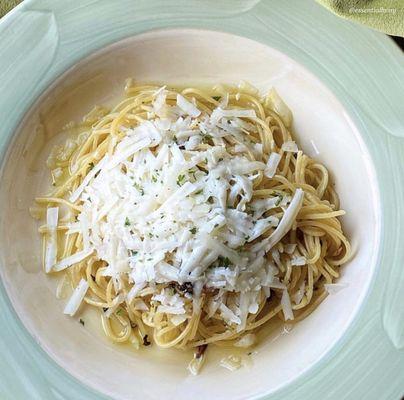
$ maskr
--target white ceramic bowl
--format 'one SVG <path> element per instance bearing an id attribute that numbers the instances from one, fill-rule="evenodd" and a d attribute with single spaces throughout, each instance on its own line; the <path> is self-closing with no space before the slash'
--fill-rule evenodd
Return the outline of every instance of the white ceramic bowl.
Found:
<path id="1" fill-rule="evenodd" d="M 367 150 L 351 120 L 335 97 L 313 76 L 294 61 L 275 50 L 250 40 L 224 33 L 186 29 L 152 31 L 114 44 L 81 61 L 59 78 L 35 103 L 20 126 L 9 151 L 1 185 L 9 189 L 1 191 L 1 215 L 0 238 L 5 244 L 3 279 L 14 308 L 27 328 L 39 343 L 63 368 L 88 385 L 117 399 L 234 399 L 255 398 L 277 390 L 317 363 L 340 339 L 354 318 L 366 294 L 374 270 L 378 244 L 379 212 L 377 187 Z M 352 243 L 355 256 L 343 269 L 341 281 L 348 284 L 347 288 L 327 298 L 312 315 L 298 324 L 289 334 L 273 335 L 260 344 L 249 365 L 233 373 L 217 365 L 222 353 L 209 349 L 209 359 L 201 376 L 189 377 L 185 367 L 190 358 L 188 353 L 143 349 L 137 352 L 107 342 L 97 327 L 100 321 L 87 314 L 85 327 L 62 313 L 64 301 L 55 299 L 55 281 L 41 271 L 41 245 L 36 222 L 30 218 L 28 210 L 35 196 L 44 192 L 49 184 L 49 173 L 45 166 L 46 157 L 53 145 L 63 141 L 62 127 L 70 121 L 77 120 L 96 104 L 111 104 L 123 95 L 124 80 L 131 76 L 138 81 L 184 84 L 237 83 L 241 78 L 252 83 L 264 92 L 274 85 L 292 111 L 297 138 L 304 151 L 324 163 L 333 174 L 342 205 L 348 214 L 343 219 L 344 228 Z"/>

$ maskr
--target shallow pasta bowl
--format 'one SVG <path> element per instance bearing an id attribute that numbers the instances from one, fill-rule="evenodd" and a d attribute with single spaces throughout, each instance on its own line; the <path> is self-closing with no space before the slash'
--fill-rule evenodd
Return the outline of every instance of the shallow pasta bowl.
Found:
<path id="1" fill-rule="evenodd" d="M 395 194 L 381 179 L 380 165 L 387 160 L 387 154 L 375 156 L 375 144 L 383 135 L 389 145 L 394 141 L 390 162 L 394 160 L 403 141 L 391 117 L 380 136 L 372 136 L 370 127 L 381 123 L 368 118 L 358 102 L 339 90 L 316 63 L 304 62 L 311 72 L 298 63 L 306 60 L 286 42 L 281 42 L 275 31 L 263 37 L 260 26 L 251 29 L 248 18 L 266 10 L 264 5 L 240 3 L 234 8 L 216 8 L 217 19 L 229 19 L 228 32 L 219 32 L 218 20 L 206 18 L 186 22 L 188 13 L 198 13 L 197 4 L 185 10 L 181 24 L 168 14 L 157 23 L 138 22 L 136 27 L 129 25 L 138 20 L 133 16 L 118 22 L 120 14 L 100 1 L 99 16 L 114 15 L 117 24 L 104 37 L 77 28 L 91 22 L 90 10 L 95 12 L 94 6 L 85 3 L 74 28 L 66 22 L 69 35 L 60 27 L 71 17 L 62 6 L 55 6 L 48 14 L 40 7 L 47 2 L 32 1 L 12 14 L 5 23 L 16 27 L 16 18 L 26 19 L 27 31 L 41 36 L 33 57 L 41 56 L 29 82 L 19 81 L 13 95 L 12 87 L 3 84 L 9 99 L 19 106 L 8 116 L 4 138 L 10 143 L 4 149 L 0 196 L 2 206 L 0 227 L 2 292 L 3 319 L 6 329 L 2 344 L 16 343 L 19 352 L 25 347 L 35 360 L 25 366 L 27 382 L 18 381 L 9 393 L 16 398 L 32 383 L 40 398 L 96 398 L 105 395 L 119 399 L 188 398 L 203 399 L 208 398 L 235 399 L 291 396 L 293 388 L 305 381 L 303 389 L 310 392 L 313 384 L 320 381 L 323 369 L 331 375 L 334 367 L 342 379 L 348 379 L 340 365 L 351 365 L 350 353 L 356 351 L 355 340 L 368 334 L 369 324 L 383 338 L 385 350 L 391 350 L 390 361 L 404 363 L 395 349 L 403 345 L 403 332 L 390 314 L 395 311 L 396 318 L 402 318 L 395 302 L 376 278 L 383 268 L 389 250 L 384 227 L 391 216 L 385 206 L 385 196 Z M 42 273 L 40 254 L 41 246 L 36 223 L 29 216 L 28 209 L 37 194 L 44 191 L 49 184 L 45 161 L 52 146 L 64 140 L 63 125 L 78 119 L 96 104 L 111 104 L 122 95 L 126 77 L 133 77 L 138 81 L 186 85 L 200 85 L 224 82 L 237 83 L 241 78 L 257 86 L 264 93 L 273 85 L 292 110 L 297 140 L 306 153 L 324 163 L 332 173 L 346 215 L 343 219 L 344 227 L 353 245 L 354 257 L 343 269 L 340 281 L 346 288 L 326 298 L 316 311 L 286 334 L 274 333 L 261 343 L 244 367 L 232 373 L 218 366 L 221 351 L 210 350 L 208 363 L 199 377 L 189 377 L 185 368 L 190 355 L 176 351 L 142 350 L 138 352 L 106 342 L 97 327 L 99 322 L 94 315 L 87 314 L 85 327 L 62 313 L 65 302 L 55 298 L 55 281 Z M 25 362 L 19 353 L 11 354 L 4 346 L 2 350 L 16 368 Z M 392 273 L 384 276 L 392 291 L 402 275 L 395 272 L 393 263 Z M 245 23 L 244 37 L 234 34 L 234 23 L 239 19 Z M 15 61 L 25 73 L 33 64 L 29 58 L 25 61 Z M 374 320 L 374 309 L 383 317 L 384 326 Z M 394 375 L 390 377 L 394 390 L 399 390 L 400 386 Z M 142 13 L 154 13 L 157 1 Z M 393 105 L 388 112 L 400 122 Z M 70 382 L 69 388 L 60 384 L 64 378 Z M 51 382 L 47 389 L 40 379 Z M 384 303 L 375 308 L 383 294 Z M 280 14 L 286 10 L 277 3 Z M 78 43 L 86 38 L 84 49 Z M 370 349 L 362 348 L 362 357 Z M 4 72 L 11 79 L 13 71 Z M 391 240 L 398 240 L 398 232 Z M 45 356 L 39 345 L 50 357 Z M 321 399 L 321 387 L 317 389 Z"/>

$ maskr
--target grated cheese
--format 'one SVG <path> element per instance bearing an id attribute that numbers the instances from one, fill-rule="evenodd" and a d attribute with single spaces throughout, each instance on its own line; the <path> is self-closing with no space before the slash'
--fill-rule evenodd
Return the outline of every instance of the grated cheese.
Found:
<path id="1" fill-rule="evenodd" d="M 290 297 L 287 290 L 283 290 L 281 301 L 282 310 L 284 315 L 285 320 L 293 320 L 294 318 L 293 312 L 291 304 Z"/>
<path id="2" fill-rule="evenodd" d="M 152 107 L 147 108 L 150 117 L 135 128 L 125 130 L 126 135 L 117 145 L 113 152 L 102 159 L 87 173 L 80 186 L 70 195 L 70 201 L 80 200 L 81 211 L 78 216 L 78 222 L 69 226 L 69 233 L 78 232 L 82 233 L 84 250 L 57 262 L 51 251 L 49 264 L 54 271 L 60 271 L 92 255 L 108 264 L 102 275 L 113 277 L 119 292 L 119 283 L 123 273 L 133 286 L 126 296 L 120 294 L 105 314 L 108 318 L 124 301 L 132 301 L 136 310 L 147 311 L 148 307 L 142 299 L 142 293 L 152 294 L 152 303 L 158 312 L 170 314 L 172 323 L 178 326 L 188 319 L 184 299 L 192 299 L 196 308 L 200 302 L 203 288 L 214 288 L 219 292 L 209 303 L 209 317 L 219 313 L 229 325 L 236 325 L 236 331 L 244 330 L 248 315 L 258 313 L 261 289 L 268 298 L 272 289 L 283 289 L 282 306 L 286 319 L 294 319 L 285 285 L 276 276 L 280 262 L 279 250 L 273 248 L 291 228 L 302 205 L 304 192 L 297 188 L 293 197 L 278 191 L 266 199 L 253 198 L 253 181 L 263 173 L 269 178 L 273 178 L 280 161 L 280 154 L 272 152 L 267 159 L 262 146 L 243 142 L 245 131 L 257 129 L 247 121 L 256 117 L 255 110 L 228 108 L 226 99 L 209 115 L 199 110 L 195 104 L 181 95 L 177 95 L 175 106 L 166 102 L 167 91 L 163 87 L 156 92 Z M 158 292 L 155 283 L 192 284 L 192 293 L 181 296 L 169 287 Z M 69 302 L 68 313 L 75 313 L 88 289 L 81 282 Z M 237 342 L 240 347 L 252 346 L 255 339 L 253 335 L 247 334 Z M 224 146 L 224 138 L 232 136 L 235 143 L 231 150 Z M 269 217 L 267 212 L 275 207 L 284 213 Z M 238 296 L 238 300 L 228 304 L 227 293 Z M 247 150 L 255 155 L 257 160 L 251 160 L 242 153 Z M 290 142 L 282 150 L 295 151 L 294 142 Z M 294 245 L 285 245 L 289 255 L 294 252 Z M 291 262 L 300 265 L 303 260 L 295 257 Z M 253 89 L 243 84 L 243 93 Z M 198 359 L 191 368 L 197 369 Z M 207 141 L 211 146 L 202 146 Z M 265 234 L 267 239 L 259 239 Z"/>
<path id="3" fill-rule="evenodd" d="M 335 294 L 349 286 L 347 283 L 334 283 L 330 284 L 324 284 L 324 287 L 329 294 L 331 295 Z"/>
<path id="4" fill-rule="evenodd" d="M 267 162 L 267 166 L 264 173 L 268 178 L 272 178 L 275 174 L 279 164 L 281 157 L 278 153 L 272 152 L 269 157 Z"/>
<path id="5" fill-rule="evenodd" d="M 47 208 L 47 220 L 48 240 L 46 241 L 45 256 L 45 269 L 46 273 L 50 272 L 54 266 L 56 262 L 57 252 L 57 235 L 58 215 L 59 207 Z"/>
<path id="6" fill-rule="evenodd" d="M 63 270 L 83 260 L 93 253 L 94 249 L 89 249 L 91 250 L 84 250 L 80 252 L 75 253 L 72 255 L 61 260 L 57 263 L 55 265 L 53 269 L 54 271 L 58 272 Z"/>
<path id="7" fill-rule="evenodd" d="M 294 152 L 294 153 L 298 152 L 298 148 L 295 142 L 293 141 L 283 142 L 281 149 L 286 152 Z"/>
<path id="8" fill-rule="evenodd" d="M 75 289 L 64 309 L 64 314 L 68 314 L 68 315 L 72 316 L 76 313 L 82 302 L 89 287 L 89 285 L 87 281 L 83 279 L 82 278 L 78 285 Z"/>

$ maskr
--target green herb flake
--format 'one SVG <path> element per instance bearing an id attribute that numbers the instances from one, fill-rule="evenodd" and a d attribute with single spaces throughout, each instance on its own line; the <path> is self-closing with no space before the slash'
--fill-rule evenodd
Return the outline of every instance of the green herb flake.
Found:
<path id="1" fill-rule="evenodd" d="M 196 226 L 195 228 L 194 226 L 193 228 L 189 230 L 192 234 L 196 234 L 197 230 Z"/>
<path id="2" fill-rule="evenodd" d="M 208 145 L 209 141 L 210 139 L 211 141 L 212 137 L 210 134 L 203 134 L 202 137 L 202 143 L 207 143 Z"/>
<path id="3" fill-rule="evenodd" d="M 125 220 L 125 224 L 123 225 L 127 226 L 130 226 L 131 224 L 131 223 L 128 217 L 126 217 Z"/>
<path id="4" fill-rule="evenodd" d="M 136 256 L 138 253 L 138 251 L 133 250 L 129 250 L 131 255 L 132 256 Z"/>
<path id="5" fill-rule="evenodd" d="M 221 267 L 228 268 L 231 264 L 231 262 L 228 257 L 224 257 L 220 256 L 218 258 L 218 266 Z"/>
<path id="6" fill-rule="evenodd" d="M 84 326 L 85 324 L 84 320 L 80 318 L 79 321 L 80 324 Z"/>
<path id="7" fill-rule="evenodd" d="M 154 175 L 152 175 L 151 179 L 153 182 L 157 182 L 157 177 Z"/>
<path id="8" fill-rule="evenodd" d="M 275 206 L 277 206 L 278 207 L 282 201 L 283 200 L 283 196 L 281 194 L 275 204 Z"/>
<path id="9" fill-rule="evenodd" d="M 182 186 L 185 182 L 185 175 L 181 174 L 180 174 L 177 179 L 177 184 L 178 186 Z"/>
<path id="10" fill-rule="evenodd" d="M 221 96 L 212 96 L 213 99 L 217 101 L 219 101 L 221 98 Z"/>
<path id="11" fill-rule="evenodd" d="M 189 169 L 189 172 L 193 177 L 195 181 L 196 179 L 195 173 L 198 171 L 195 169 Z"/>
<path id="12" fill-rule="evenodd" d="M 201 189 L 197 191 L 193 194 L 198 195 L 203 193 L 203 189 Z"/>
<path id="13" fill-rule="evenodd" d="M 133 186 L 139 191 L 142 196 L 144 195 L 144 191 L 143 187 L 139 184 L 138 183 L 134 183 Z"/>
<path id="14" fill-rule="evenodd" d="M 90 170 L 92 170 L 93 169 L 95 165 L 94 166 L 94 162 L 90 162 L 89 165 Z"/>

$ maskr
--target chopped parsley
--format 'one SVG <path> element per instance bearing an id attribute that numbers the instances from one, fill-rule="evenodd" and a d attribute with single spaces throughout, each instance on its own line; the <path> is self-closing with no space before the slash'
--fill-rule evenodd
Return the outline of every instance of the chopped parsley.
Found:
<path id="1" fill-rule="evenodd" d="M 151 179 L 153 182 L 157 182 L 157 177 L 154 175 L 152 175 Z"/>
<path id="2" fill-rule="evenodd" d="M 194 226 L 193 228 L 189 230 L 192 234 L 196 234 L 197 230 L 196 226 L 195 228 Z"/>
<path id="3" fill-rule="evenodd" d="M 134 183 L 133 186 L 139 191 L 142 196 L 144 195 L 144 191 L 143 187 L 139 184 L 138 183 Z"/>
<path id="4" fill-rule="evenodd" d="M 131 224 L 131 223 L 128 217 L 126 217 L 125 220 L 125 224 L 123 225 L 127 226 L 130 226 Z"/>
<path id="5" fill-rule="evenodd" d="M 129 251 L 131 255 L 132 256 L 136 256 L 138 253 L 138 251 L 133 250 L 129 250 Z"/>
<path id="6" fill-rule="evenodd" d="M 93 169 L 95 165 L 94 166 L 94 162 L 90 162 L 89 165 L 90 170 L 92 170 Z"/>
<path id="7" fill-rule="evenodd" d="M 84 326 L 85 324 L 84 320 L 80 318 L 79 323 Z"/>
<path id="8" fill-rule="evenodd" d="M 196 179 L 195 173 L 197 172 L 196 169 L 190 169 L 189 172 L 193 177 L 195 181 Z"/>
<path id="9" fill-rule="evenodd" d="M 211 138 L 213 137 L 209 134 L 203 134 L 202 137 L 202 143 L 209 143 L 209 140 L 213 139 Z"/>
<path id="10" fill-rule="evenodd" d="M 220 256 L 218 258 L 218 267 L 222 267 L 227 268 L 231 265 L 231 262 L 228 257 L 224 257 Z"/>
<path id="11" fill-rule="evenodd" d="M 197 191 L 193 194 L 198 195 L 203 193 L 203 189 L 201 189 Z"/>
<path id="12" fill-rule="evenodd" d="M 219 101 L 221 98 L 221 96 L 212 96 L 213 99 L 217 101 Z"/>
<path id="13" fill-rule="evenodd" d="M 185 175 L 181 174 L 180 174 L 177 179 L 177 184 L 178 186 L 182 186 L 185 182 Z"/>

